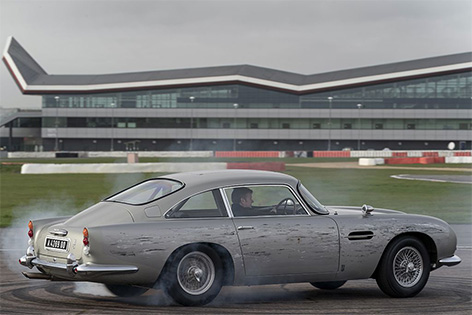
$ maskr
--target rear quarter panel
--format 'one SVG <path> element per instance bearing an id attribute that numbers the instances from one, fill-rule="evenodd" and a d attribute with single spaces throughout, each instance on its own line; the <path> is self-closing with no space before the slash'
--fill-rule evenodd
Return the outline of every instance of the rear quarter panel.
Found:
<path id="1" fill-rule="evenodd" d="M 185 245 L 195 243 L 212 243 L 222 245 L 232 256 L 236 273 L 243 269 L 239 244 L 233 223 L 229 218 L 214 218 L 210 219 L 176 219 L 162 220 L 150 223 L 137 223 L 89 228 L 90 253 L 89 257 L 84 258 L 84 262 L 100 264 L 106 264 L 133 265 L 138 267 L 139 271 L 134 274 L 115 276 L 117 275 L 101 276 L 93 281 L 125 284 L 123 283 L 149 285 L 156 281 L 169 256 L 178 248 Z"/>

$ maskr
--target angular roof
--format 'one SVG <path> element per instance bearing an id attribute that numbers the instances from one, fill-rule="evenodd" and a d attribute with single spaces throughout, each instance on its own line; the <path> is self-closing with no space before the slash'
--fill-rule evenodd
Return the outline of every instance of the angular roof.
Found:
<path id="1" fill-rule="evenodd" d="M 429 76 L 441 75 L 449 73 L 466 72 L 472 70 L 472 52 L 463 53 L 381 65 L 310 75 L 306 75 L 248 65 L 239 65 L 140 72 L 96 75 L 49 75 L 14 38 L 10 36 L 2 58 L 21 90 L 25 94 L 41 94 L 90 93 L 196 86 L 222 84 L 242 84 L 258 86 L 264 88 L 280 90 L 296 94 L 303 94 L 350 87 L 364 85 Z"/>

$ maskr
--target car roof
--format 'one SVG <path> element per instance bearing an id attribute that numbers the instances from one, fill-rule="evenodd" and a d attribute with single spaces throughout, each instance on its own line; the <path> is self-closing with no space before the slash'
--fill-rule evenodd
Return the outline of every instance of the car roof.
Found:
<path id="1" fill-rule="evenodd" d="M 275 172 L 252 170 L 216 170 L 214 171 L 201 171 L 181 173 L 177 173 L 163 176 L 163 178 L 168 178 L 183 182 L 186 187 L 186 189 L 203 191 L 220 187 L 243 185 L 264 184 L 286 184 L 295 187 L 298 182 L 296 178 L 286 174 Z"/>

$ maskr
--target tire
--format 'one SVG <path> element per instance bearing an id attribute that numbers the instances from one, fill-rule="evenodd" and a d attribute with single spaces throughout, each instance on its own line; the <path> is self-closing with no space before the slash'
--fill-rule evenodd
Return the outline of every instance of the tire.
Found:
<path id="1" fill-rule="evenodd" d="M 172 260 L 166 269 L 163 283 L 161 282 L 164 292 L 172 298 L 176 302 L 185 306 L 193 306 L 204 305 L 210 302 L 217 296 L 221 289 L 223 281 L 223 265 L 220 257 L 214 250 L 205 245 L 200 244 L 183 247 Z"/>
<path id="2" fill-rule="evenodd" d="M 130 297 L 139 296 L 143 294 L 149 290 L 146 288 L 128 285 L 116 285 L 106 284 L 105 286 L 109 291 L 117 296 L 122 297 Z"/>
<path id="3" fill-rule="evenodd" d="M 402 237 L 392 242 L 387 248 L 380 262 L 378 272 L 376 277 L 376 281 L 380 289 L 386 294 L 392 297 L 399 298 L 413 297 L 419 293 L 424 287 L 428 279 L 431 268 L 430 263 L 430 258 L 426 249 L 422 242 L 413 237 Z"/>
<path id="4" fill-rule="evenodd" d="M 331 281 L 329 282 L 310 282 L 311 285 L 319 289 L 326 290 L 333 290 L 338 288 L 344 285 L 347 281 Z"/>

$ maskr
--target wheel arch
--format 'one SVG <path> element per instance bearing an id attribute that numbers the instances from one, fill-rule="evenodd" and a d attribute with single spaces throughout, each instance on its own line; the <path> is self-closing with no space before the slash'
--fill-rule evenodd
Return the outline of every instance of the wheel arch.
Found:
<path id="1" fill-rule="evenodd" d="M 201 245 L 207 246 L 215 251 L 220 258 L 223 265 L 223 285 L 229 285 L 233 284 L 234 280 L 234 263 L 230 253 L 226 248 L 218 244 L 209 242 L 197 242 L 183 245 L 175 249 L 167 259 L 157 279 L 156 284 L 161 284 L 167 271 L 169 266 L 173 261 L 178 252 L 184 248 L 190 247 L 195 247 Z"/>
<path id="2" fill-rule="evenodd" d="M 380 265 L 385 254 L 387 253 L 387 249 L 398 239 L 405 237 L 412 237 L 418 239 L 425 247 L 429 256 L 432 266 L 437 260 L 437 249 L 436 245 L 434 241 L 431 237 L 426 234 L 419 232 L 408 232 L 397 235 L 389 241 L 382 254 L 378 262 L 377 261 L 377 266 L 374 272 L 371 276 L 371 278 L 376 278 L 378 271 Z"/>

